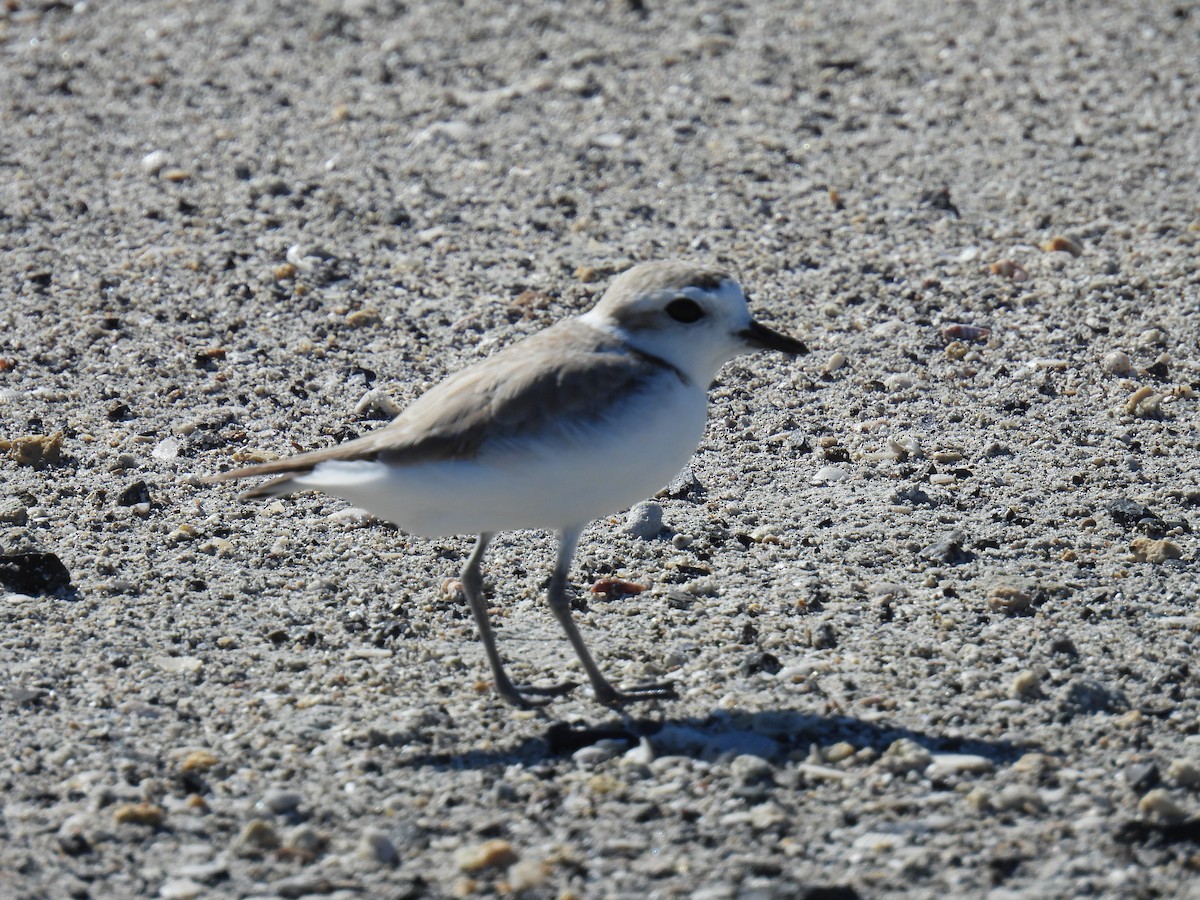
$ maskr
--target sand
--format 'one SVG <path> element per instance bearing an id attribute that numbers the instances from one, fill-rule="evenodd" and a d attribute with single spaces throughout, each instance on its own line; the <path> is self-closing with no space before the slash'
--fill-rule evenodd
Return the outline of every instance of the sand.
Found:
<path id="1" fill-rule="evenodd" d="M 527 896 L 736 898 L 1194 896 L 1200 839 L 1200 689 L 1195 668 L 1200 437 L 1200 207 L 1200 16 L 1185 3 L 719 3 L 183 2 L 65 3 L 12 0 L 0 12 L 0 876 L 10 898 Z M 540 711 L 515 711 L 495 698 L 470 618 L 452 585 L 472 538 L 415 539 L 318 494 L 250 504 L 200 478 L 236 463 L 318 447 L 370 430 L 445 374 L 591 304 L 615 274 L 637 261 L 675 257 L 725 266 L 743 282 L 761 319 L 808 341 L 808 357 L 746 356 L 727 366 L 713 389 L 710 427 L 685 479 L 661 497 L 663 530 L 641 537 L 618 509 L 586 531 L 573 573 L 580 626 L 614 680 L 671 679 L 681 699 L 607 711 L 582 688 Z M 550 534 L 503 534 L 487 561 L 500 645 L 518 678 L 539 682 L 582 675 L 540 596 L 554 555 Z M 647 586 L 640 595 L 589 591 L 606 576 Z"/>

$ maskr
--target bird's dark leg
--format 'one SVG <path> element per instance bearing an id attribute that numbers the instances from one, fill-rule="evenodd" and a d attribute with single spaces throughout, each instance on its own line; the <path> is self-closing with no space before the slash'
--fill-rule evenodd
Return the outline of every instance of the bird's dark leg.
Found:
<path id="1" fill-rule="evenodd" d="M 678 696 L 670 684 L 653 684 L 631 687 L 622 691 L 614 687 L 603 675 L 587 648 L 582 636 L 573 620 L 567 589 L 569 570 L 582 528 L 574 527 L 561 531 L 558 554 L 548 593 L 548 601 L 552 611 L 567 635 L 591 683 L 597 700 L 604 705 L 615 705 L 642 700 L 672 699 Z"/>
<path id="2" fill-rule="evenodd" d="M 516 687 L 508 676 L 497 648 L 494 632 L 490 623 L 487 605 L 483 595 L 482 562 L 488 545 L 494 536 L 490 533 L 481 533 L 461 572 L 460 579 L 491 669 L 496 690 L 503 699 L 514 705 L 525 708 L 545 705 L 555 696 L 567 693 L 576 686 L 573 682 L 546 688 L 530 687 Z"/>

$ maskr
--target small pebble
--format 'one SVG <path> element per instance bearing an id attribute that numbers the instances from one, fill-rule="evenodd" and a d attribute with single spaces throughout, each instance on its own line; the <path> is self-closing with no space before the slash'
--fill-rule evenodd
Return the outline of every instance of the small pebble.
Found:
<path id="1" fill-rule="evenodd" d="M 1184 550 L 1177 544 L 1167 539 L 1152 539 L 1145 537 L 1137 537 L 1131 543 L 1131 551 L 1135 561 L 1156 564 L 1161 564 L 1170 559 L 1182 559 Z"/>
<path id="2" fill-rule="evenodd" d="M 1141 813 L 1167 821 L 1179 821 L 1187 818 L 1187 812 L 1165 789 L 1156 788 L 1147 792 L 1138 803 L 1138 808 Z"/>
<path id="3" fill-rule="evenodd" d="M 229 558 L 235 555 L 235 547 L 233 543 L 224 538 L 218 537 L 214 537 L 200 544 L 199 550 L 205 553 L 223 558 Z"/>
<path id="4" fill-rule="evenodd" d="M 329 522 L 351 527 L 366 527 L 379 524 L 383 521 L 368 510 L 358 507 L 347 507 L 328 514 L 326 518 Z"/>
<path id="5" fill-rule="evenodd" d="M 943 338 L 948 341 L 975 342 L 986 342 L 990 336 L 990 329 L 983 327 L 959 323 L 955 323 L 944 327 L 941 332 Z"/>
<path id="6" fill-rule="evenodd" d="M 821 370 L 827 374 L 834 372 L 846 366 L 848 361 L 846 355 L 839 350 L 831 355 Z"/>
<path id="7" fill-rule="evenodd" d="M 158 149 L 145 154 L 140 161 L 140 167 L 142 171 L 149 175 L 154 176 L 158 175 L 169 163 L 169 157 L 166 151 Z"/>
<path id="8" fill-rule="evenodd" d="M 182 878 L 168 878 L 159 888 L 159 897 L 165 900 L 194 900 L 204 895 L 206 891 L 205 887 L 190 879 Z"/>
<path id="9" fill-rule="evenodd" d="M 626 143 L 626 139 L 621 134 L 613 132 L 606 132 L 592 137 L 591 142 L 592 146 L 602 149 L 617 149 L 621 147 Z"/>
<path id="10" fill-rule="evenodd" d="M 92 843 L 89 834 L 92 829 L 92 820 L 88 815 L 80 813 L 69 817 L 61 824 L 56 834 L 56 839 L 60 849 L 69 856 L 79 856 L 88 853 L 92 850 Z"/>
<path id="11" fill-rule="evenodd" d="M 1161 328 L 1153 327 L 1143 330 L 1138 337 L 1138 346 L 1147 348 L 1151 347 L 1164 345 L 1167 340 L 1167 335 Z"/>
<path id="12" fill-rule="evenodd" d="M 402 407 L 385 391 L 378 389 L 373 389 L 366 392 L 355 405 L 354 412 L 356 416 L 391 419 L 395 417 L 402 411 Z"/>
<path id="13" fill-rule="evenodd" d="M 1177 785 L 1188 788 L 1200 788 L 1200 764 L 1193 760 L 1185 758 L 1179 758 L 1172 761 L 1168 767 L 1167 776 Z"/>
<path id="14" fill-rule="evenodd" d="M 1134 763 L 1127 767 L 1123 773 L 1125 781 L 1133 791 L 1140 793 L 1147 791 L 1159 784 L 1160 776 L 1157 766 L 1152 762 Z"/>
<path id="15" fill-rule="evenodd" d="M 203 662 L 200 658 L 183 656 L 179 657 L 157 656 L 152 659 L 158 668 L 165 672 L 176 674 L 193 674 L 200 671 L 203 667 Z"/>
<path id="16" fill-rule="evenodd" d="M 20 526 L 26 524 L 28 520 L 28 514 L 27 507 L 15 500 L 9 500 L 7 501 L 0 501 L 0 523 Z"/>
<path id="17" fill-rule="evenodd" d="M 476 872 L 486 868 L 504 868 L 512 865 L 518 861 L 519 855 L 509 841 L 501 839 L 492 839 L 481 844 L 457 848 L 454 854 L 454 863 L 459 870 L 465 872 Z"/>
<path id="18" fill-rule="evenodd" d="M 928 561 L 950 565 L 955 565 L 969 561 L 972 556 L 963 548 L 968 536 L 961 529 L 954 529 L 945 537 L 921 550 L 919 554 L 920 558 Z"/>
<path id="19" fill-rule="evenodd" d="M 277 814 L 284 814 L 296 810 L 304 801 L 303 795 L 297 791 L 279 788 L 268 791 L 256 805 L 256 807 Z"/>
<path id="20" fill-rule="evenodd" d="M 981 787 L 975 787 L 965 797 L 966 802 L 971 809 L 978 813 L 985 812 L 991 803 L 991 798 L 988 792 Z"/>
<path id="21" fill-rule="evenodd" d="M 821 468 L 811 477 L 814 484 L 830 484 L 842 481 L 850 477 L 850 473 L 844 466 L 838 465 L 829 465 Z"/>
<path id="22" fill-rule="evenodd" d="M 655 501 L 644 501 L 632 507 L 628 512 L 622 531 L 627 534 L 648 541 L 656 538 L 663 528 L 663 507 Z"/>
<path id="23" fill-rule="evenodd" d="M 215 754 L 207 750 L 197 750 L 189 753 L 180 764 L 180 770 L 185 773 L 194 772 L 204 772 L 210 770 L 218 764 L 219 760 Z"/>
<path id="24" fill-rule="evenodd" d="M 62 461 L 63 432 L 57 431 L 48 435 L 27 435 L 8 440 L 0 439 L 0 450 L 7 450 L 9 455 L 17 464 L 39 468 Z"/>
<path id="25" fill-rule="evenodd" d="M 590 593 L 603 594 L 610 598 L 619 597 L 623 595 L 634 595 L 642 593 L 647 590 L 647 586 L 627 580 L 606 576 L 597 580 L 590 588 Z"/>
<path id="26" fill-rule="evenodd" d="M 238 842 L 241 848 L 255 853 L 277 849 L 280 845 L 280 838 L 275 828 L 268 822 L 262 819 L 254 819 L 245 825 L 239 835 Z"/>
<path id="27" fill-rule="evenodd" d="M 614 758 L 623 753 L 626 747 L 626 742 L 619 740 L 600 740 L 593 744 L 581 748 L 572 754 L 572 760 L 580 767 L 586 769 L 594 768 L 609 760 Z"/>
<path id="28" fill-rule="evenodd" d="M 952 341 L 944 348 L 944 353 L 947 359 L 954 361 L 962 360 L 966 356 L 970 349 L 966 344 L 961 341 Z"/>
<path id="29" fill-rule="evenodd" d="M 1053 765 L 1053 760 L 1045 754 L 1036 752 L 1026 752 L 1013 763 L 1013 771 L 1022 774 L 1038 776 Z"/>
<path id="30" fill-rule="evenodd" d="M 1112 517 L 1115 522 L 1126 527 L 1133 526 L 1143 519 L 1154 517 L 1154 513 L 1147 505 L 1125 498 L 1118 498 L 1111 501 L 1106 505 L 1105 509 Z"/>
<path id="31" fill-rule="evenodd" d="M 933 755 L 932 761 L 925 771 L 926 778 L 937 779 L 957 775 L 982 773 L 991 771 L 994 767 L 991 761 L 985 757 L 973 754 L 944 753 Z"/>
<path id="32" fill-rule="evenodd" d="M 877 764 L 882 770 L 898 774 L 903 774 L 910 771 L 926 769 L 932 761 L 933 756 L 926 748 L 907 738 L 900 738 L 892 743 L 880 758 Z"/>
<path id="33" fill-rule="evenodd" d="M 734 758 L 730 764 L 730 771 L 733 778 L 744 784 L 749 784 L 772 780 L 774 769 L 770 763 L 760 757 L 749 754 L 743 754 Z"/>
<path id="34" fill-rule="evenodd" d="M 399 859 L 399 854 L 392 840 L 382 831 L 376 828 L 368 827 L 363 831 L 359 846 L 359 852 L 362 857 L 386 866 L 395 865 Z"/>
<path id="35" fill-rule="evenodd" d="M 166 461 L 174 459 L 178 457 L 181 449 L 181 443 L 176 437 L 168 437 L 157 443 L 151 451 L 151 455 L 153 458 Z"/>
<path id="36" fill-rule="evenodd" d="M 120 804 L 114 809 L 112 815 L 114 821 L 119 824 L 125 824 L 130 823 L 139 825 L 156 826 L 162 824 L 165 814 L 162 808 L 154 804 L 146 802 Z"/>
<path id="37" fill-rule="evenodd" d="M 857 750 L 850 742 L 840 741 L 826 748 L 822 752 L 822 756 L 827 763 L 837 763 L 854 756 Z"/>
<path id="38" fill-rule="evenodd" d="M 749 823 L 753 828 L 762 831 L 782 826 L 791 823 L 793 817 L 776 803 L 768 801 L 751 808 L 749 812 Z"/>
<path id="39" fill-rule="evenodd" d="M 328 843 L 328 839 L 313 826 L 307 822 L 296 826 L 288 832 L 282 845 L 309 858 L 314 858 L 322 852 Z"/>
<path id="40" fill-rule="evenodd" d="M 273 882 L 270 886 L 268 896 L 272 898 L 312 898 L 326 896 L 335 893 L 335 887 L 328 877 L 315 872 L 311 873 L 305 873 L 285 877 Z M 405 892 L 404 896 L 413 896 Z"/>
<path id="41" fill-rule="evenodd" d="M 1022 282 L 1028 280 L 1029 276 L 1027 270 L 1013 260 L 1005 258 L 989 265 L 989 270 L 994 274 L 1008 278 L 1015 282 Z"/>
<path id="42" fill-rule="evenodd" d="M 1032 595 L 1017 587 L 1010 585 L 996 585 L 986 599 L 990 609 L 1004 612 L 1010 615 L 1019 615 L 1027 613 L 1032 609 L 1033 601 Z"/>
<path id="43" fill-rule="evenodd" d="M 1027 698 L 1035 695 L 1038 691 L 1040 679 L 1038 675 L 1031 670 L 1023 670 L 1014 677 L 1009 686 L 1008 695 L 1013 698 Z"/>
<path id="44" fill-rule="evenodd" d="M 624 754 L 623 760 L 632 765 L 648 765 L 656 759 L 653 747 L 648 740 L 644 736 L 639 739 L 639 743 Z"/>
<path id="45" fill-rule="evenodd" d="M 991 798 L 991 806 L 999 811 L 1011 811 L 1031 814 L 1044 810 L 1045 804 L 1039 794 L 1032 788 L 1022 785 L 1008 785 Z"/>
<path id="46" fill-rule="evenodd" d="M 1041 245 L 1041 249 L 1048 252 L 1065 252 L 1077 257 L 1082 254 L 1083 250 L 1082 246 L 1076 241 L 1068 236 L 1058 235 L 1049 239 Z"/>
<path id="47" fill-rule="evenodd" d="M 1121 376 L 1126 376 L 1132 374 L 1134 370 L 1129 356 L 1124 351 L 1114 350 L 1106 354 L 1101 361 L 1101 368 L 1105 373 Z"/>
<path id="48" fill-rule="evenodd" d="M 175 877 L 202 882 L 213 882 L 228 877 L 228 864 L 221 855 L 211 860 L 180 865 L 174 872 Z"/>
<path id="49" fill-rule="evenodd" d="M 376 310 L 372 308 L 353 311 L 346 316 L 346 324 L 352 328 L 360 328 L 369 327 L 377 325 L 382 321 L 380 313 Z"/>
<path id="50" fill-rule="evenodd" d="M 806 629 L 809 646 L 814 649 L 830 649 L 837 646 L 837 634 L 831 623 L 824 622 Z M 783 670 L 778 668 L 776 672 Z"/>
<path id="51" fill-rule="evenodd" d="M 60 558 L 52 553 L 29 552 L 25 553 L 0 554 L 0 586 L 19 594 L 30 596 L 38 596 L 54 594 L 70 586 L 72 577 Z M 29 515 L 36 518 L 35 508 L 30 508 Z"/>
<path id="52" fill-rule="evenodd" d="M 511 891 L 516 892 L 528 891 L 543 885 L 550 874 L 550 867 L 544 862 L 538 860 L 526 859 L 517 862 L 510 866 L 506 874 L 506 880 Z"/>

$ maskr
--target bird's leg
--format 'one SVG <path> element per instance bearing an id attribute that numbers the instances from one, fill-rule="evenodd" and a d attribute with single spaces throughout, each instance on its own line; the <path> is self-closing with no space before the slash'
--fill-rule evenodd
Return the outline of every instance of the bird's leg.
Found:
<path id="1" fill-rule="evenodd" d="M 490 533 L 481 533 L 472 552 L 466 562 L 460 576 L 460 580 L 479 633 L 492 672 L 496 690 L 505 701 L 520 707 L 531 707 L 545 705 L 552 697 L 572 690 L 577 685 L 570 683 L 547 688 L 527 687 L 517 687 L 506 674 L 489 619 L 487 606 L 483 594 L 482 561 L 488 545 L 494 535 Z"/>
<path id="2" fill-rule="evenodd" d="M 616 688 L 605 678 L 587 648 L 582 636 L 574 622 L 567 593 L 568 573 L 582 528 L 574 527 L 565 529 L 561 533 L 558 554 L 548 593 L 549 606 L 568 637 L 591 683 L 597 701 L 605 705 L 618 705 L 633 701 L 657 699 L 672 699 L 678 696 L 670 684 L 652 684 L 630 687 L 623 691 Z"/>

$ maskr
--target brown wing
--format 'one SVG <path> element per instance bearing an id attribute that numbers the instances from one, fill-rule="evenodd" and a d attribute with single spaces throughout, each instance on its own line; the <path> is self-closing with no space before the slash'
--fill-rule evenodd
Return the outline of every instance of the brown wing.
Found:
<path id="1" fill-rule="evenodd" d="M 328 460 L 381 460 L 398 463 L 415 463 L 436 459 L 458 459 L 473 456 L 483 443 L 511 439 L 541 430 L 549 437 L 570 437 L 571 431 L 608 417 L 615 402 L 670 365 L 654 358 L 630 352 L 618 340 L 571 319 L 536 334 L 448 378 L 423 395 L 387 426 L 351 441 L 332 447 L 220 473 L 206 480 L 217 482 L 271 474 L 301 474 Z"/>

